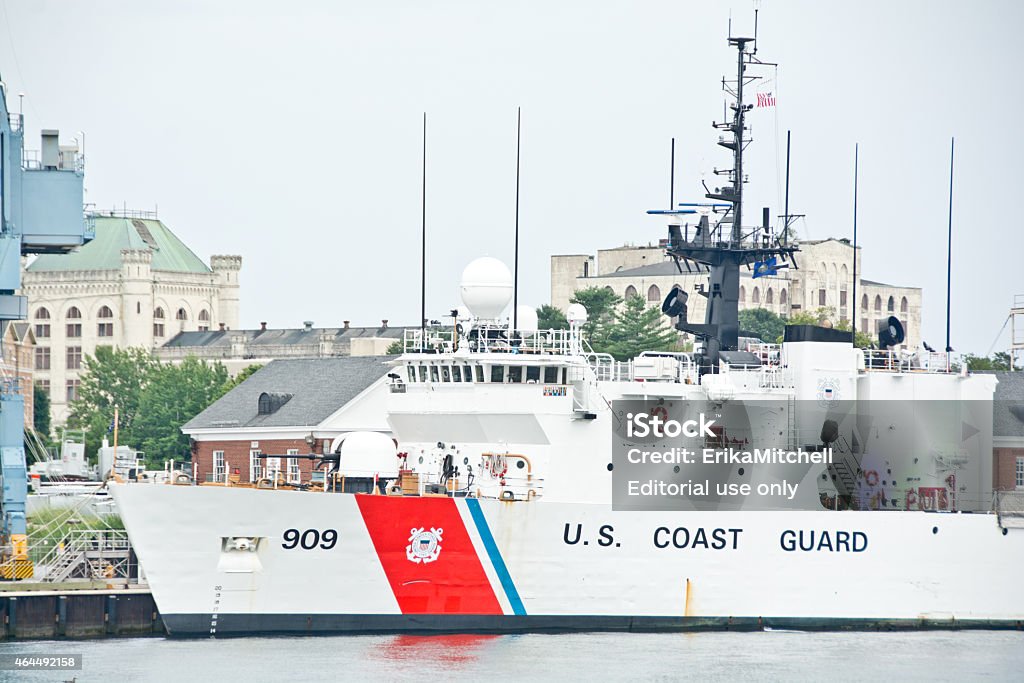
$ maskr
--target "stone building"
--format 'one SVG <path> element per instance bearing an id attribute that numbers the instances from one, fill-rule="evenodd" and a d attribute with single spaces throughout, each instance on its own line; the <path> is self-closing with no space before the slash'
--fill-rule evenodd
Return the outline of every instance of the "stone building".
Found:
<path id="1" fill-rule="evenodd" d="M 838 320 L 852 321 L 856 315 L 857 331 L 865 331 L 874 336 L 878 322 L 894 315 L 902 321 L 907 333 L 906 346 L 913 348 L 920 344 L 922 292 L 920 288 L 888 284 L 862 279 L 863 257 L 861 247 L 857 248 L 857 295 L 860 307 L 854 308 L 852 248 L 848 240 L 825 239 L 799 242 L 800 250 L 796 256 L 799 269 L 782 269 L 777 276 L 752 279 L 750 271 L 741 271 L 740 308 L 764 308 L 787 317 L 802 311 L 814 312 L 820 307 L 833 308 Z M 551 304 L 565 311 L 575 290 L 596 286 L 607 287 L 622 297 L 641 295 L 653 306 L 660 305 L 673 286 L 678 284 L 690 294 L 688 316 L 691 321 L 703 321 L 706 299 L 696 293 L 696 286 L 707 282 L 707 272 L 679 270 L 674 261 L 667 257 L 663 246 L 627 246 L 598 251 L 597 256 L 582 254 L 551 256 Z"/>
<path id="2" fill-rule="evenodd" d="M 36 342 L 34 365 L 37 388 L 50 392 L 54 423 L 66 421 L 69 403 L 76 395 L 84 358 L 101 345 L 153 349 L 182 331 L 203 331 L 237 327 L 239 318 L 239 290 L 240 256 L 213 256 L 208 266 L 151 213 L 96 214 L 94 240 L 70 254 L 43 254 L 27 264 L 23 277 L 23 293 L 28 297 L 28 312 Z"/>
<path id="3" fill-rule="evenodd" d="M 301 358 L 326 358 L 342 356 L 378 356 L 386 354 L 393 342 L 403 340 L 406 327 L 391 327 L 385 318 L 379 327 L 365 327 L 351 326 L 349 321 L 344 321 L 342 327 L 315 328 L 312 321 L 307 321 L 302 329 L 272 329 L 262 322 L 259 330 L 221 330 L 181 332 L 155 351 L 157 357 L 164 362 L 175 362 L 191 355 L 204 360 L 221 362 L 233 376 L 250 365 L 265 365 L 274 359 Z"/>

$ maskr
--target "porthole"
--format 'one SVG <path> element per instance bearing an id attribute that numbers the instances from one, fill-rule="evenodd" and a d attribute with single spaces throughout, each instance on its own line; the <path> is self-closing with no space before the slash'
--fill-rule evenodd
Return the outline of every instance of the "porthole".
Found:
<path id="1" fill-rule="evenodd" d="M 521 460 L 517 460 L 517 467 L 518 469 L 522 469 L 526 466 L 524 461 L 520 459 Z"/>
<path id="2" fill-rule="evenodd" d="M 933 535 L 938 533 L 939 530 L 937 526 L 932 527 L 932 531 Z"/>
<path id="3" fill-rule="evenodd" d="M 609 472 L 613 471 L 613 463 L 608 463 L 607 465 L 607 469 Z"/>

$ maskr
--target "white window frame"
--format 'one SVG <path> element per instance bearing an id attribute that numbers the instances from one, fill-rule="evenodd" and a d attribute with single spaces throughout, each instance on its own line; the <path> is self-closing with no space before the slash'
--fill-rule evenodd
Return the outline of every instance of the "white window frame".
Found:
<path id="1" fill-rule="evenodd" d="M 249 481 L 254 484 L 262 475 L 262 467 L 261 462 L 258 456 L 262 453 L 259 449 L 251 449 L 249 452 Z"/>
<path id="2" fill-rule="evenodd" d="M 222 450 L 215 450 L 213 453 L 213 482 L 226 482 L 226 473 L 224 456 L 225 452 Z"/>
<path id="3" fill-rule="evenodd" d="M 1015 477 L 1016 488 L 1019 490 L 1024 490 L 1024 456 L 1016 456 Z"/>
<path id="4" fill-rule="evenodd" d="M 292 457 L 288 457 L 286 467 L 286 481 L 290 483 L 300 483 L 301 477 L 298 461 L 298 458 Z M 299 454 L 299 449 L 288 449 L 285 453 L 289 456 L 294 456 Z"/>

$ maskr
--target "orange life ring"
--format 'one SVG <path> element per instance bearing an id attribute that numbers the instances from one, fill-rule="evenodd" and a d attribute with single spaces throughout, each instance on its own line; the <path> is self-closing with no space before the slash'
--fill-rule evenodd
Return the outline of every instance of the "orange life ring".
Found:
<path id="1" fill-rule="evenodd" d="M 864 478 L 867 485 L 873 487 L 879 485 L 879 475 L 877 471 L 873 470 L 865 471 Z"/>

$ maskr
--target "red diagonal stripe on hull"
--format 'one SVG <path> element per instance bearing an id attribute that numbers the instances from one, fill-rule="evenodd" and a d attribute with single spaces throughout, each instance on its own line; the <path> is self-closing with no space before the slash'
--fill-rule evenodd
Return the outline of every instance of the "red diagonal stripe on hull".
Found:
<path id="1" fill-rule="evenodd" d="M 455 500 L 448 498 L 407 498 L 367 495 L 357 495 L 356 500 L 380 561 L 400 608 L 404 614 L 424 613 L 437 614 L 502 614 L 502 610 L 458 511 Z M 437 559 L 431 562 L 414 562 L 406 556 L 412 529 L 442 529 L 442 538 Z"/>

